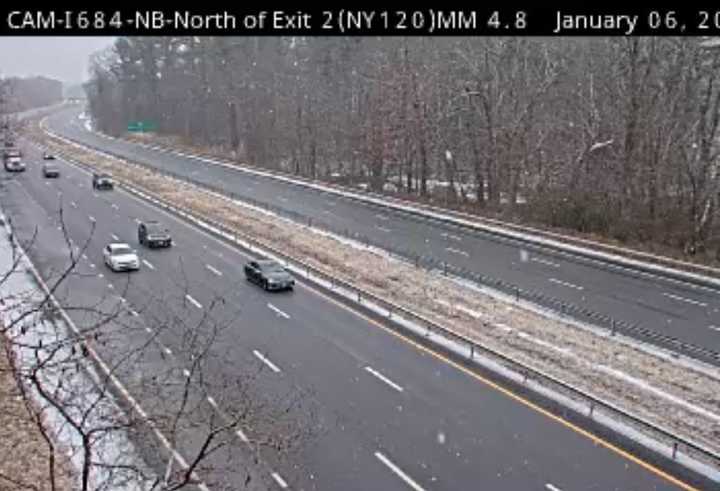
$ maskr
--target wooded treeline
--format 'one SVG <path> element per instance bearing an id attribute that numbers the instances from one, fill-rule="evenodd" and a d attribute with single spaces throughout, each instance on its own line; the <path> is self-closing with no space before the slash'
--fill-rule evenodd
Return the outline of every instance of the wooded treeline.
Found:
<path id="1" fill-rule="evenodd" d="M 687 251 L 704 250 L 715 255 L 720 239 L 716 222 L 719 186 L 717 142 L 720 112 L 720 44 L 701 38 L 396 38 L 167 37 L 161 38 L 119 38 L 113 47 L 94 56 L 87 91 L 91 113 L 99 129 L 116 135 L 124 132 L 129 121 L 152 120 L 161 133 L 180 136 L 188 143 L 225 148 L 241 161 L 311 177 L 358 184 L 454 206 L 636 242 L 657 242 Z"/>

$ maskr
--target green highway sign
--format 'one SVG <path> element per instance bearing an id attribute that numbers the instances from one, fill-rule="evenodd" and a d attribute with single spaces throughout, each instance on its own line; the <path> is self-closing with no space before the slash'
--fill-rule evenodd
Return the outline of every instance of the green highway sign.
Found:
<path id="1" fill-rule="evenodd" d="M 135 132 L 156 131 L 156 125 L 154 122 L 142 121 L 135 121 L 127 124 L 127 130 L 130 132 Z"/>

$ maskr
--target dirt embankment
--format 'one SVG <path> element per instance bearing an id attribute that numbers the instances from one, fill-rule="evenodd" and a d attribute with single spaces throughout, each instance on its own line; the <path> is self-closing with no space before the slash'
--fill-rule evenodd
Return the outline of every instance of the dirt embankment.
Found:
<path id="1" fill-rule="evenodd" d="M 95 168 L 112 173 L 115 177 L 171 204 L 191 210 L 198 216 L 223 223 L 226 227 L 268 244 L 282 243 L 288 254 L 421 315 L 479 343 L 593 394 L 645 419 L 720 452 L 720 369 L 714 375 L 694 370 L 668 359 L 652 355 L 620 342 L 498 300 L 446 278 L 312 231 L 308 228 L 252 209 L 194 186 L 157 174 L 137 165 L 100 155 L 50 137 L 35 126 L 34 137 L 51 148 Z"/>
<path id="2" fill-rule="evenodd" d="M 4 337 L 0 334 L 0 490 L 15 491 L 31 489 L 41 491 L 51 490 L 49 474 L 49 447 L 34 419 L 29 412 L 21 395 L 6 349 L 7 345 Z M 57 491 L 71 491 L 72 487 L 68 469 L 73 468 L 60 447 L 55 452 L 56 463 L 55 470 Z"/>

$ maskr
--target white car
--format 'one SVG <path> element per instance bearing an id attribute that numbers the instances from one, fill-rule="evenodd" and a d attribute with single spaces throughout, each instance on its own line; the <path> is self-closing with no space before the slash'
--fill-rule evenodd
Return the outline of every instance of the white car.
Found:
<path id="1" fill-rule="evenodd" d="M 127 244 L 125 243 L 110 243 L 103 250 L 104 263 L 113 271 L 136 271 L 140 269 L 140 261 L 136 251 Z"/>

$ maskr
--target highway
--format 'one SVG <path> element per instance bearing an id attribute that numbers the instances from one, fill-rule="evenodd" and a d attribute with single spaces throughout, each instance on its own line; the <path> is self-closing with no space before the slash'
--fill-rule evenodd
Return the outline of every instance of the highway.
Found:
<path id="1" fill-rule="evenodd" d="M 47 121 L 48 128 L 70 139 L 140 162 L 177 173 L 201 183 L 217 186 L 242 198 L 263 202 L 322 221 L 338 229 L 348 228 L 390 248 L 409 250 L 459 267 L 518 285 L 525 290 L 539 292 L 619 320 L 638 324 L 653 331 L 711 350 L 720 350 L 720 292 L 710 289 L 659 277 L 638 276 L 582 258 L 558 254 L 547 250 L 531 251 L 526 261 L 522 259 L 521 246 L 508 240 L 502 240 L 488 234 L 458 229 L 303 187 L 268 178 L 248 174 L 189 156 L 180 156 L 143 147 L 128 142 L 105 138 L 87 130 L 84 121 L 78 118 L 81 108 L 71 107 L 50 116 Z"/>
<path id="2" fill-rule="evenodd" d="M 77 271 L 58 293 L 65 304 L 76 306 L 69 313 L 79 324 L 89 322 L 79 307 L 110 303 L 125 309 L 142 328 L 117 330 L 124 336 L 100 351 L 111 358 L 122 345 L 142 346 L 151 338 L 167 356 L 149 355 L 123 371 L 125 378 L 138 378 L 169 362 L 188 367 L 186 329 L 210 315 L 217 324 L 204 372 L 213 392 L 202 410 L 209 415 L 237 396 L 235 383 L 249 373 L 256 373 L 246 395 L 268 402 L 267 411 L 283 410 L 287 394 L 302 393 L 300 401 L 289 413 L 290 420 L 312 432 L 290 455 L 279 455 L 266 448 L 261 452 L 277 489 L 404 490 L 516 489 L 531 490 L 595 490 L 678 489 L 679 482 L 671 474 L 702 489 L 712 485 L 671 465 L 667 475 L 638 459 L 665 462 L 654 455 L 638 457 L 608 447 L 626 443 L 618 436 L 610 444 L 533 408 L 524 398 L 508 394 L 478 375 L 379 326 L 302 283 L 293 292 L 270 294 L 244 281 L 242 266 L 249 258 L 236 249 L 118 189 L 93 193 L 89 174 L 59 160 L 61 179 L 42 179 L 38 149 L 25 146 L 29 157 L 27 173 L 3 175 L 0 201 L 23 241 L 39 231 L 30 255 L 44 277 L 53 277 L 68 261 L 58 214 L 61 208 L 67 235 L 76 244 L 90 243 Z M 140 272 L 114 274 L 104 267 L 100 251 L 109 241 L 122 240 L 137 248 L 144 262 Z M 169 226 L 177 245 L 169 250 L 147 250 L 136 245 L 137 220 L 159 218 Z M 223 470 L 208 478 L 241 487 L 232 469 L 243 465 L 242 454 L 228 451 L 214 459 Z M 194 448 L 197 436 L 190 431 L 178 445 L 181 451 Z M 246 430 L 251 438 L 262 432 L 250 423 Z M 160 404 L 161 395 L 148 395 L 149 404 Z"/>

